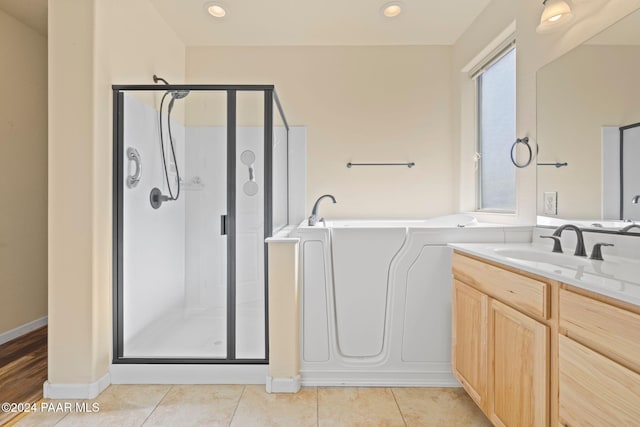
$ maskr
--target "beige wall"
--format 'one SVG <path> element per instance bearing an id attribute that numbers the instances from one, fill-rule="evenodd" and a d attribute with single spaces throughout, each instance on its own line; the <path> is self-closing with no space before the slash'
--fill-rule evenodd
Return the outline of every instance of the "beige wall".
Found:
<path id="1" fill-rule="evenodd" d="M 299 249 L 299 241 L 280 241 L 268 242 L 269 282 L 269 358 L 270 362 L 269 375 L 275 378 L 281 378 L 294 377 L 299 374 L 300 360 L 300 336 L 299 323 L 301 296 L 300 298 Z"/>
<path id="2" fill-rule="evenodd" d="M 308 133 L 308 212 L 317 196 L 327 193 L 335 194 L 338 204 L 323 204 L 321 214 L 327 217 L 379 218 L 384 217 L 422 218 L 449 213 L 454 210 L 453 146 L 451 135 L 451 48 L 439 46 L 414 46 L 408 47 L 195 47 L 187 49 L 187 80 L 191 83 L 275 84 L 290 125 L 306 125 Z M 416 167 L 365 167 L 348 169 L 345 164 L 349 162 L 416 162 Z"/>
<path id="3" fill-rule="evenodd" d="M 517 137 L 528 136 L 534 145 L 536 141 L 536 73 L 542 67 L 583 42 L 634 10 L 640 7 L 640 0 L 624 0 L 584 3 L 574 9 L 577 18 L 567 26 L 549 34 L 536 34 L 535 29 L 538 24 L 542 8 L 541 2 L 529 1 L 493 0 L 478 18 L 455 44 L 453 65 L 454 81 L 458 82 L 459 93 L 454 94 L 454 129 L 461 129 L 458 138 L 460 150 L 458 154 L 460 182 L 459 205 L 462 210 L 470 210 L 475 204 L 475 188 L 472 157 L 475 150 L 473 103 L 473 86 L 462 70 L 479 52 L 505 29 L 511 21 L 516 21 L 517 57 Z M 509 216 L 492 217 L 506 222 L 535 224 L 536 206 L 536 167 L 517 169 L 517 214 Z"/>
<path id="4" fill-rule="evenodd" d="M 548 167 L 538 169 L 538 214 L 543 215 L 542 194 L 546 191 L 558 191 L 558 216 L 562 218 L 597 219 L 602 218 L 602 159 L 601 126 L 619 126 L 637 122 L 640 115 L 640 46 L 595 46 L 585 45 L 577 48 L 541 70 L 538 74 L 538 136 L 541 161 L 550 162 L 560 161 L 569 163 L 569 167 L 559 169 Z"/>
<path id="5" fill-rule="evenodd" d="M 93 211 L 91 206 L 93 174 L 92 160 L 93 150 L 92 132 L 93 66 L 92 60 L 93 40 L 93 1 L 80 2 L 71 0 L 49 0 L 49 241 L 49 382 L 91 382 L 92 350 L 94 286 L 92 282 L 93 255 L 92 246 Z"/>
<path id="6" fill-rule="evenodd" d="M 152 83 L 151 76 L 156 73 L 175 83 L 184 82 L 185 48 L 147 0 L 111 0 L 107 2 L 95 0 L 49 0 L 50 93 L 49 164 L 49 311 L 50 326 L 49 347 L 49 382 L 56 384 L 91 383 L 107 373 L 111 357 L 112 286 L 111 277 L 112 200 L 111 174 L 112 127 L 111 84 Z"/>
<path id="7" fill-rule="evenodd" d="M 0 105 L 0 226 L 0 334 L 47 315 L 47 38 L 0 9 L 0 79 L 2 99 Z"/>

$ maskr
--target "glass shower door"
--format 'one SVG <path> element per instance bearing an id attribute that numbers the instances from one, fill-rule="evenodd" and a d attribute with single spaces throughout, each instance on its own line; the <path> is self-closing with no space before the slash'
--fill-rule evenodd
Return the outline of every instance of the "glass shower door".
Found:
<path id="1" fill-rule="evenodd" d="M 122 264 L 121 357 L 131 359 L 226 359 L 228 351 L 227 326 L 227 236 L 221 233 L 227 208 L 227 160 L 226 92 L 189 92 L 186 96 L 176 97 L 174 91 L 142 92 L 128 91 L 122 94 L 122 181 Z M 133 185 L 126 184 L 138 170 L 140 179 Z M 152 204 L 152 190 L 159 194 L 160 203 Z M 131 159 L 132 150 L 136 151 L 138 160 Z"/>
<path id="2" fill-rule="evenodd" d="M 226 92 L 192 92 L 187 99 L 185 116 L 186 128 L 186 172 L 184 178 L 186 194 L 185 233 L 185 317 L 192 320 L 193 328 L 191 332 L 184 331 L 185 336 L 194 335 L 193 341 L 200 349 L 189 357 L 227 359 L 229 343 L 227 319 L 228 269 L 228 237 L 226 233 L 228 206 L 227 135 Z"/>

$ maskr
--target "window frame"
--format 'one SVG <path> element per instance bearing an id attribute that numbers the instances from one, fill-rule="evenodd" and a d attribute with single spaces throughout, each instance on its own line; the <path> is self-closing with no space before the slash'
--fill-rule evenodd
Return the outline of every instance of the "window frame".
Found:
<path id="1" fill-rule="evenodd" d="M 483 73 L 511 52 L 517 49 L 515 35 L 512 35 L 507 38 L 494 49 L 469 72 L 470 79 L 474 81 L 474 91 L 475 101 L 474 105 L 475 121 L 475 163 L 476 167 L 475 174 L 475 212 L 505 214 L 515 214 L 517 211 L 517 183 L 514 190 L 515 202 L 513 209 L 482 208 L 482 178 L 481 129 L 482 110 L 480 105 L 482 101 L 480 79 Z M 518 180 L 516 176 L 513 180 Z"/>

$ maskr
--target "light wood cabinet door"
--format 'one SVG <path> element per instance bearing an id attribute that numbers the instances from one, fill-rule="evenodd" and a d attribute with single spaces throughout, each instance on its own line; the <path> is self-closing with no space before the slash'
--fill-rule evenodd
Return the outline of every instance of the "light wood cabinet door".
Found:
<path id="1" fill-rule="evenodd" d="M 489 312 L 489 345 L 490 375 L 488 387 L 489 417 L 495 426 L 519 427 L 536 426 L 547 426 L 549 402 L 548 397 L 549 359 L 549 327 L 495 300 L 491 300 Z"/>
<path id="2" fill-rule="evenodd" d="M 454 375 L 482 410 L 486 410 L 487 370 L 487 323 L 488 297 L 460 281 L 454 280 L 452 321 L 452 366 Z"/>
<path id="3" fill-rule="evenodd" d="M 619 427 L 640 425 L 640 375 L 618 364 L 590 349 L 564 336 L 559 336 L 559 379 L 560 425 L 565 426 L 587 426 L 600 427 L 611 426 Z"/>

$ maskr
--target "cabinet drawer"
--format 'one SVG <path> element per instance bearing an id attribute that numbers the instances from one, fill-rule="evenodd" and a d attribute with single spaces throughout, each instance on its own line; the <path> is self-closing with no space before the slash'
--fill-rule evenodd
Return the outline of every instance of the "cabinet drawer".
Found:
<path id="1" fill-rule="evenodd" d="M 564 329 L 568 336 L 630 367 L 640 373 L 640 315 L 566 290 L 560 289 L 560 327 Z"/>
<path id="2" fill-rule="evenodd" d="M 456 278 L 474 287 L 482 292 L 518 309 L 526 314 L 537 316 L 544 319 L 548 319 L 550 314 L 549 305 L 549 284 L 492 265 L 454 252 L 453 259 L 453 273 Z"/>
<path id="3" fill-rule="evenodd" d="M 581 345 L 567 337 L 560 335 L 559 340 L 559 396 L 560 426 L 595 426 L 599 427 L 610 426 L 637 426 L 640 419 L 640 375 Z"/>

